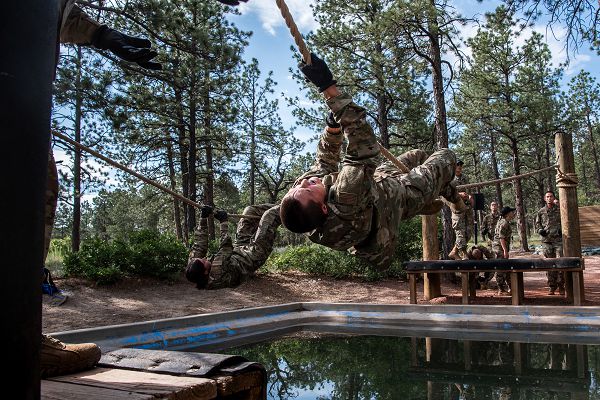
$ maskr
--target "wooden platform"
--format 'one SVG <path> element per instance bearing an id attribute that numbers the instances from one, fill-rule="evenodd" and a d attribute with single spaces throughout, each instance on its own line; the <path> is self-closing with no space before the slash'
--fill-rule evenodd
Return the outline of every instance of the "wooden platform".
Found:
<path id="1" fill-rule="evenodd" d="M 112 400 L 127 399 L 131 400 L 146 399 L 201 400 L 210 399 L 220 399 L 253 400 L 263 398 L 264 377 L 260 371 L 252 371 L 233 376 L 216 376 L 209 378 L 182 376 L 111 368 L 95 368 L 91 370 L 75 374 L 46 379 L 41 381 L 41 399 L 52 400 Z"/>
<path id="2" fill-rule="evenodd" d="M 417 295 L 416 274 L 460 273 L 462 282 L 462 304 L 471 304 L 476 297 L 476 289 L 469 284 L 471 274 L 477 274 L 481 272 L 505 272 L 510 275 L 511 283 L 512 305 L 522 305 L 525 298 L 523 272 L 546 271 L 562 271 L 565 275 L 565 287 L 568 300 L 574 305 L 581 305 L 584 300 L 584 289 L 583 276 L 584 266 L 583 259 L 575 257 L 562 257 L 551 259 L 525 259 L 521 258 L 511 259 L 467 260 L 447 260 L 413 261 L 404 264 L 409 278 L 410 304 L 417 304 Z"/>

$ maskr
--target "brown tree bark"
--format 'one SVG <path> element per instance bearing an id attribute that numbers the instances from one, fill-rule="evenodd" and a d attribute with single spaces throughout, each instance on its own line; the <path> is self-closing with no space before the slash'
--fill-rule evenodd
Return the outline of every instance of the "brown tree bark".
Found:
<path id="1" fill-rule="evenodd" d="M 73 252 L 78 252 L 80 247 L 81 231 L 81 149 L 75 146 L 74 151 L 73 180 L 73 215 L 71 241 L 71 248 Z M 81 46 L 77 46 L 77 70 L 75 86 L 76 90 L 75 107 L 74 136 L 74 141 L 81 143 L 82 106 L 81 79 L 82 55 Z"/>
<path id="2" fill-rule="evenodd" d="M 529 251 L 528 245 L 526 216 L 523 199 L 523 192 L 521 179 L 514 180 L 515 200 L 515 207 L 517 210 L 517 224 L 519 235 L 521 242 L 521 251 Z M 513 171 L 515 175 L 520 175 L 520 164 L 518 148 L 516 139 L 511 139 L 511 147 L 513 162 Z"/>
<path id="3" fill-rule="evenodd" d="M 173 148 L 171 141 L 171 137 L 168 131 L 164 130 L 165 138 L 165 143 L 166 155 L 167 163 L 169 171 L 169 175 L 170 189 L 176 192 L 176 175 L 173 156 Z M 181 215 L 180 202 L 177 198 L 173 197 L 173 216 L 176 229 L 176 235 L 178 240 L 181 241 L 183 240 L 183 236 L 181 220 Z"/>

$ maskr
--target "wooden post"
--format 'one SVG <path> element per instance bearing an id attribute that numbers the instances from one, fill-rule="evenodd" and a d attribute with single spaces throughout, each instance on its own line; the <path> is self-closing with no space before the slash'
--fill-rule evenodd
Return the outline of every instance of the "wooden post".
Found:
<path id="1" fill-rule="evenodd" d="M 3 364 L 8 367 L 3 378 L 15 392 L 8 397 L 27 400 L 40 398 L 40 353 L 42 322 L 42 293 L 41 289 L 44 246 L 44 210 L 50 136 L 50 126 L 52 83 L 56 58 L 56 36 L 58 20 L 58 0 L 24 0 L 3 2 L 0 23 L 3 33 L 0 48 L 0 129 L 2 140 L 0 147 L 0 165 L 3 172 L 2 221 L 1 249 L 2 255 L 2 269 L 8 282 L 3 288 L 3 322 L 6 326 L 3 337 Z"/>
<path id="2" fill-rule="evenodd" d="M 568 176 L 565 177 L 557 175 L 557 186 L 559 190 L 560 212 L 561 216 L 563 251 L 563 256 L 568 257 L 581 257 L 581 245 L 577 193 L 574 158 L 572 140 L 572 136 L 565 132 L 560 132 L 556 134 L 555 141 L 556 150 L 560 172 Z M 573 305 L 581 305 L 585 298 L 583 287 L 583 272 L 567 272 L 565 278 L 565 284 L 568 298 L 573 300 Z M 570 278 L 575 274 L 579 275 L 574 279 Z M 574 182 L 567 178 L 575 178 Z"/>
<path id="3" fill-rule="evenodd" d="M 439 244 L 437 236 L 437 215 L 424 215 L 422 218 L 423 255 L 423 260 L 439 260 Z M 442 296 L 440 282 L 440 274 L 430 274 L 424 273 L 424 299 L 427 300 Z"/>

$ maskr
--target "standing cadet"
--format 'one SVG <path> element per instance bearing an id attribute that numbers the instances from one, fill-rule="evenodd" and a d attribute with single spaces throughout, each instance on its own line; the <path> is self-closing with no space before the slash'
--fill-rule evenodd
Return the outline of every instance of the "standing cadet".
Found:
<path id="1" fill-rule="evenodd" d="M 212 208 L 208 206 L 202 207 L 200 223 L 194 234 L 194 241 L 186 270 L 186 278 L 196 284 L 197 289 L 218 289 L 237 286 L 251 277 L 266 261 L 272 250 L 276 232 L 280 224 L 279 207 L 272 204 L 247 206 L 242 214 L 261 217 L 260 220 L 253 218 L 242 218 L 238 223 L 235 242 L 233 243 L 228 231 L 228 214 L 224 211 L 218 211 L 213 215 L 220 223 L 220 244 L 218 252 L 209 259 L 205 259 L 208 251 L 208 227 L 207 218 L 212 212 Z"/>
<path id="2" fill-rule="evenodd" d="M 509 257 L 511 234 L 512 236 L 512 230 L 510 222 L 515 217 L 516 209 L 511 207 L 505 206 L 500 213 L 500 218 L 496 226 L 492 246 L 492 251 L 496 254 L 496 258 L 501 258 L 508 259 Z M 510 282 L 507 278 L 509 273 L 503 272 L 496 272 L 495 276 L 498 287 L 498 294 L 501 295 L 510 293 Z"/>
<path id="3" fill-rule="evenodd" d="M 308 233 L 311 241 L 338 250 L 346 250 L 366 260 L 380 270 L 388 268 L 392 261 L 396 246 L 398 226 L 401 221 L 421 213 L 441 195 L 455 208 L 464 208 L 464 204 L 451 184 L 456 162 L 455 154 L 447 149 L 440 150 L 429 157 L 422 150 L 414 150 L 401 156 L 400 160 L 412 170 L 408 173 L 401 172 L 392 163 L 385 163 L 377 167 L 380 149 L 371 125 L 366 121 L 366 109 L 355 104 L 349 96 L 341 93 L 337 88 L 332 74 L 324 61 L 312 54 L 312 65 L 301 64 L 301 69 L 307 79 L 317 86 L 324 96 L 331 111 L 327 127 L 321 136 L 317 151 L 317 157 L 312 169 L 298 179 L 294 187 L 288 191 L 281 203 L 281 221 L 286 228 L 297 233 Z M 341 145 L 345 137 L 348 141 L 345 156 L 341 161 Z"/>
<path id="4" fill-rule="evenodd" d="M 535 227 L 542 239 L 544 257 L 551 258 L 562 257 L 562 231 L 559 207 L 555 203 L 556 198 L 552 191 L 546 191 L 544 198 L 546 205 L 538 211 L 535 221 Z M 549 294 L 554 295 L 557 288 L 559 289 L 559 295 L 565 295 L 564 274 L 562 271 L 547 271 L 547 281 L 549 288 Z"/>
<path id="5" fill-rule="evenodd" d="M 500 217 L 500 214 L 498 210 L 498 204 L 495 200 L 490 205 L 490 213 L 483 218 L 481 232 L 482 238 L 487 238 L 490 243 L 493 239 L 496 225 Z"/>
<path id="6" fill-rule="evenodd" d="M 471 237 L 473 228 L 473 212 L 471 206 L 471 196 L 466 192 L 461 192 L 460 194 L 466 206 L 463 211 L 453 210 L 452 215 L 452 224 L 455 234 L 455 245 L 448 255 L 450 259 L 468 259 L 467 252 L 467 245 Z M 455 186 L 469 184 L 468 179 L 463 172 L 463 161 L 458 160 L 455 169 L 455 175 L 453 183 Z"/>

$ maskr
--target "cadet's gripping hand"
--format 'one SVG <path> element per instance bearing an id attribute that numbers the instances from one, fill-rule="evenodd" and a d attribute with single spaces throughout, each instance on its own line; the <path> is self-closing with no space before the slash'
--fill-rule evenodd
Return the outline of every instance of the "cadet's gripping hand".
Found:
<path id="1" fill-rule="evenodd" d="M 306 65 L 303 60 L 299 65 L 301 72 L 305 75 L 306 79 L 316 85 L 321 93 L 336 83 L 330 70 L 325 62 L 313 53 L 311 53 L 311 65 Z"/>
<path id="2" fill-rule="evenodd" d="M 246 2 L 249 0 L 218 0 L 220 3 L 232 6 L 236 6 L 239 5 L 240 1 L 242 2 Z"/>
<path id="3" fill-rule="evenodd" d="M 154 70 L 158 70 L 162 69 L 162 64 L 150 60 L 157 56 L 157 52 L 151 49 L 151 42 L 147 39 L 130 36 L 108 27 L 102 24 L 96 31 L 92 40 L 92 45 L 98 49 L 109 50 L 118 57 L 126 61 L 134 62 L 144 68 Z"/>
<path id="4" fill-rule="evenodd" d="M 219 222 L 223 222 L 227 220 L 228 219 L 228 215 L 226 211 L 222 210 L 218 210 L 218 211 L 214 213 L 214 216 Z"/>
<path id="5" fill-rule="evenodd" d="M 327 116 L 326 119 L 326 123 L 328 127 L 333 128 L 339 128 L 342 126 L 338 123 L 337 123 L 334 117 L 333 112 L 330 111 Z"/>
<path id="6" fill-rule="evenodd" d="M 544 237 L 548 235 L 548 233 L 545 229 L 541 229 L 537 232 L 543 237 Z"/>
<path id="7" fill-rule="evenodd" d="M 201 218 L 208 218 L 209 215 L 212 214 L 213 210 L 212 206 L 204 205 L 201 207 Z"/>

